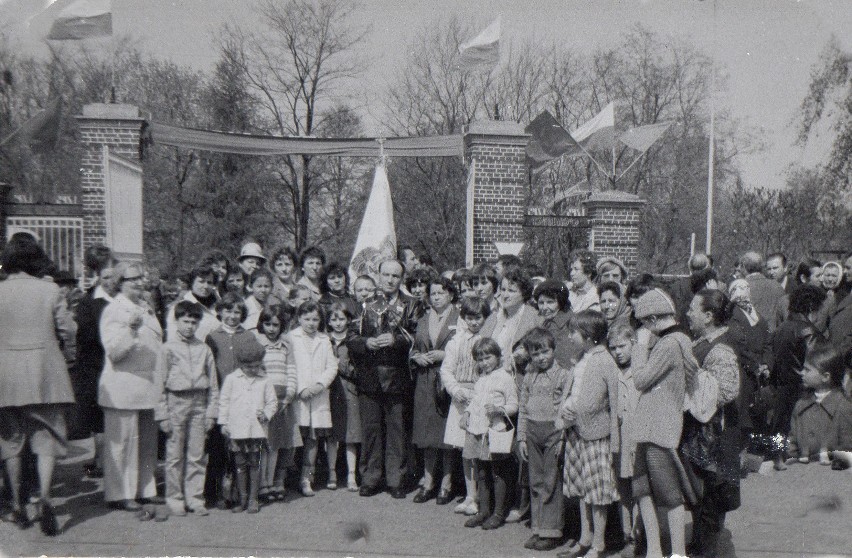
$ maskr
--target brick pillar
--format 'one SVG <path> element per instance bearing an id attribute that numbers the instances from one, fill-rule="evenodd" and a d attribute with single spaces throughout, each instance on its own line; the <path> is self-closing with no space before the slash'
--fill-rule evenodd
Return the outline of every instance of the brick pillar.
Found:
<path id="1" fill-rule="evenodd" d="M 492 121 L 478 121 L 470 124 L 464 139 L 466 161 L 468 162 L 468 219 L 472 219 L 472 229 L 468 222 L 468 236 L 472 235 L 472 264 L 495 259 L 498 254 L 493 242 L 523 242 L 523 226 L 529 177 L 525 153 L 529 135 L 524 133 L 522 125 L 514 122 Z"/>
<path id="2" fill-rule="evenodd" d="M 4 248 L 7 240 L 6 231 L 7 230 L 6 221 L 8 214 L 8 209 L 9 197 L 12 187 L 8 184 L 4 183 L 0 183 L 0 251 Z"/>
<path id="3" fill-rule="evenodd" d="M 635 271 L 638 258 L 638 249 L 640 237 L 640 218 L 645 201 L 632 194 L 616 191 L 606 191 L 593 193 L 583 204 L 591 225 L 589 236 L 589 248 L 599 256 L 615 256 L 622 260 L 631 272 Z"/>
<path id="4" fill-rule="evenodd" d="M 104 167 L 104 146 L 108 146 L 111 152 L 133 161 L 139 161 L 139 144 L 143 121 L 137 107 L 125 104 L 108 104 L 96 103 L 83 106 L 83 115 L 77 117 L 83 150 L 81 160 L 81 172 L 82 202 L 84 219 L 83 232 L 84 248 L 97 244 L 105 243 L 106 233 Z"/>

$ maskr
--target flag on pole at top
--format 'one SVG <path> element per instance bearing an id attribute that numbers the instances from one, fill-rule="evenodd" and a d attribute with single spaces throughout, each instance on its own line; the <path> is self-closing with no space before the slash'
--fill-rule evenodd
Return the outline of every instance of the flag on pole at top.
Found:
<path id="1" fill-rule="evenodd" d="M 76 0 L 61 10 L 53 22 L 47 40 L 78 40 L 112 35 L 112 19 L 111 0 Z"/>
<path id="2" fill-rule="evenodd" d="M 499 44 L 501 32 L 501 18 L 499 15 L 493 22 L 475 37 L 463 43 L 459 47 L 459 60 L 458 65 L 461 70 L 470 70 L 485 67 L 490 69 L 496 66 L 499 62 Z"/>
<path id="3" fill-rule="evenodd" d="M 395 258 L 397 253 L 397 245 L 394 224 L 392 203 L 389 183 L 384 165 L 378 165 L 375 170 L 374 179 L 368 201 L 359 230 L 349 269 L 350 276 L 353 280 L 359 276 L 366 274 L 378 280 L 379 265 L 385 260 Z"/>

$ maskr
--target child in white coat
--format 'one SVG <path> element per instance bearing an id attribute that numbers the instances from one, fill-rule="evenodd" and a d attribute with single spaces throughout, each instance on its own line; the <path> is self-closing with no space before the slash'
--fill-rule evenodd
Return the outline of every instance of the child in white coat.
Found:
<path id="1" fill-rule="evenodd" d="M 300 305 L 297 311 L 298 326 L 289 333 L 290 343 L 293 353 L 289 366 L 295 366 L 297 403 L 300 428 L 304 446 L 303 461 L 300 488 L 303 496 L 314 496 L 312 485 L 319 441 L 325 440 L 329 469 L 328 489 L 337 489 L 335 467 L 337 457 L 338 441 L 332 436 L 332 424 L 329 397 L 329 389 L 338 372 L 338 364 L 328 335 L 319 331 L 322 321 L 321 310 L 318 304 L 310 300 Z"/>

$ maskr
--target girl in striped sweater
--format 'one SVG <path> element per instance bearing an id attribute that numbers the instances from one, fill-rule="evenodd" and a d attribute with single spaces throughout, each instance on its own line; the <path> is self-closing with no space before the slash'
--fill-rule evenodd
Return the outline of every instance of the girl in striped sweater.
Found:
<path id="1" fill-rule="evenodd" d="M 283 500 L 286 494 L 285 481 L 287 467 L 291 464 L 294 448 L 302 446 L 302 442 L 298 427 L 298 418 L 295 407 L 292 403 L 296 393 L 296 380 L 295 369 L 287 364 L 293 353 L 285 334 L 286 325 L 290 319 L 279 305 L 274 305 L 261 311 L 257 325 L 257 338 L 266 350 L 263 362 L 269 380 L 275 389 L 279 402 L 279 409 L 268 425 L 268 451 L 263 454 L 261 460 L 261 483 L 260 498 L 266 500 Z"/>

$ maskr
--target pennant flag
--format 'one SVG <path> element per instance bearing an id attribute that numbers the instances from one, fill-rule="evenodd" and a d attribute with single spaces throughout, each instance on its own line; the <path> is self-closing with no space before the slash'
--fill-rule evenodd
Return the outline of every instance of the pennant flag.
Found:
<path id="1" fill-rule="evenodd" d="M 378 281 L 379 265 L 385 260 L 396 257 L 397 247 L 393 216 L 393 209 L 389 184 L 385 168 L 380 165 L 376 167 L 373 184 L 364 215 L 359 231 L 349 269 L 350 277 L 353 282 L 360 275 L 369 275 Z"/>
<path id="2" fill-rule="evenodd" d="M 525 128 L 525 132 L 531 134 L 531 139 L 527 146 L 527 156 L 535 166 L 556 158 L 577 148 L 577 143 L 573 138 L 548 111 L 543 111 Z"/>
<path id="3" fill-rule="evenodd" d="M 619 140 L 625 145 L 637 151 L 643 152 L 650 148 L 666 131 L 670 126 L 672 122 L 663 122 L 632 128 L 628 130 L 620 136 Z"/>
<path id="4" fill-rule="evenodd" d="M 47 40 L 78 40 L 112 35 L 112 17 L 110 0 L 76 0 L 60 12 L 51 27 Z"/>
<path id="5" fill-rule="evenodd" d="M 0 142 L 0 147 L 12 141 L 29 144 L 35 148 L 44 149 L 53 149 L 58 139 L 61 121 L 61 102 L 58 98 L 48 103 L 47 107 L 31 118 Z"/>
<path id="6" fill-rule="evenodd" d="M 571 134 L 574 139 L 578 142 L 582 142 L 590 138 L 593 134 L 606 129 L 615 127 L 615 102 L 611 102 L 594 117 L 585 123 Z"/>
<path id="7" fill-rule="evenodd" d="M 475 37 L 463 43 L 459 47 L 459 68 L 463 70 L 469 70 L 483 67 L 492 68 L 498 64 L 499 60 L 499 43 L 501 31 L 501 19 L 499 15 L 491 24 Z"/>

